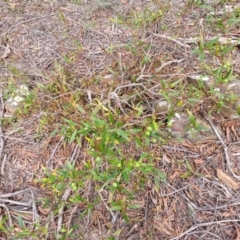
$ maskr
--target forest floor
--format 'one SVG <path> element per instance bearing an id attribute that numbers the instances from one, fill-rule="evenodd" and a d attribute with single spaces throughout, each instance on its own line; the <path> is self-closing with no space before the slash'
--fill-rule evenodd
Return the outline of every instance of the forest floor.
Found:
<path id="1" fill-rule="evenodd" d="M 5 0 L 0 2 L 0 96 L 1 108 L 0 147 L 0 239 L 85 239 L 89 240 L 110 239 L 159 239 L 168 240 L 187 239 L 192 240 L 205 239 L 240 240 L 240 234 L 240 162 L 239 119 L 232 120 L 226 112 L 237 102 L 236 96 L 220 91 L 214 91 L 240 78 L 240 56 L 239 45 L 232 46 L 228 41 L 222 45 L 218 38 L 240 40 L 240 7 L 238 1 L 154 0 L 75 0 L 49 1 Z M 195 140 L 184 136 L 176 137 L 170 131 L 174 116 L 185 113 L 189 122 L 188 128 L 180 131 L 202 131 L 196 119 L 202 119 L 214 132 L 215 138 Z M 211 76 L 214 80 L 210 88 L 206 87 L 201 79 L 195 83 L 189 82 L 189 75 Z M 21 100 L 14 105 L 10 100 L 18 100 L 20 94 Z M 160 110 L 154 106 L 160 102 Z M 20 93 L 21 88 L 25 88 L 25 93 Z M 162 107 L 161 103 L 167 103 L 166 108 Z M 237 106 L 236 114 L 240 113 Z"/>

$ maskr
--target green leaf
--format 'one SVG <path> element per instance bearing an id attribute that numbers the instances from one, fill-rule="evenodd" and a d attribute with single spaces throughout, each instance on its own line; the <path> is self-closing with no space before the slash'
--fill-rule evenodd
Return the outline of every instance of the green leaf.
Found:
<path id="1" fill-rule="evenodd" d="M 38 88 L 43 89 L 44 89 L 45 86 L 43 86 L 45 85 L 39 82 L 36 83 L 36 84 Z"/>
<path id="2" fill-rule="evenodd" d="M 54 131 L 50 133 L 51 138 L 52 137 L 56 136 L 56 135 L 58 131 L 58 129 L 55 129 Z"/>
<path id="3" fill-rule="evenodd" d="M 137 133 L 142 132 L 142 129 L 133 129 L 129 130 L 131 133 Z"/>
<path id="4" fill-rule="evenodd" d="M 237 107 L 237 112 L 240 117 L 240 106 Z"/>
<path id="5" fill-rule="evenodd" d="M 117 211 L 121 210 L 121 206 L 113 206 L 109 209 L 116 211 Z"/>
<path id="6" fill-rule="evenodd" d="M 86 113 L 84 109 L 79 105 L 77 105 L 77 110 L 81 113 L 83 114 Z"/>
<path id="7" fill-rule="evenodd" d="M 106 122 L 105 121 L 100 119 L 94 118 L 94 125 L 97 127 L 102 127 L 106 125 Z"/>
<path id="8" fill-rule="evenodd" d="M 181 79 L 178 80 L 174 82 L 170 84 L 172 85 L 170 85 L 172 89 L 173 88 L 176 87 L 180 82 L 181 84 L 183 80 Z"/>
<path id="9" fill-rule="evenodd" d="M 160 183 L 159 179 L 155 174 L 154 177 L 154 183 L 156 188 L 159 189 Z"/>
<path id="10" fill-rule="evenodd" d="M 118 135 L 119 135 L 124 138 L 124 139 L 129 140 L 128 135 L 126 132 L 126 131 L 120 129 L 116 129 L 118 130 L 116 131 Z"/>
<path id="11" fill-rule="evenodd" d="M 93 176 L 93 179 L 98 181 L 102 181 L 102 178 L 96 174 L 98 173 L 95 172 L 95 170 L 92 170 L 91 172 Z"/>
<path id="12" fill-rule="evenodd" d="M 149 154 L 145 152 L 146 153 L 142 153 L 140 157 L 139 161 L 141 161 L 149 157 Z"/>
<path id="13" fill-rule="evenodd" d="M 22 229 L 25 227 L 22 217 L 19 215 L 18 214 L 17 218 L 19 225 L 21 228 Z"/>
<path id="14" fill-rule="evenodd" d="M 124 24 L 124 21 L 116 17 L 114 18 L 110 18 L 110 22 L 111 21 L 115 23 Z"/>
<path id="15" fill-rule="evenodd" d="M 194 171 L 192 166 L 190 162 L 188 161 L 186 161 L 186 163 L 188 170 L 192 172 L 193 174 Z"/>
<path id="16" fill-rule="evenodd" d="M 72 171 L 73 171 L 75 167 L 73 166 L 75 165 L 71 164 L 68 160 L 66 164 L 68 169 Z"/>
<path id="17" fill-rule="evenodd" d="M 66 122 L 72 127 L 72 126 L 76 126 L 78 124 L 74 122 L 73 121 L 65 118 L 61 118 Z"/>
<path id="18" fill-rule="evenodd" d="M 72 143 L 75 139 L 78 131 L 76 129 L 71 136 L 69 143 Z"/>
<path id="19" fill-rule="evenodd" d="M 142 208 L 142 205 L 138 204 L 133 204 L 129 205 L 130 210 L 131 209 L 135 209 Z"/>
<path id="20" fill-rule="evenodd" d="M 118 237 L 122 231 L 122 229 L 118 229 L 117 231 L 113 233 L 113 236 L 117 236 Z"/>
<path id="21" fill-rule="evenodd" d="M 166 174 L 163 172 L 159 170 L 158 171 L 158 175 L 163 182 L 166 182 Z"/>
<path id="22" fill-rule="evenodd" d="M 112 123 L 113 125 L 114 121 L 114 115 L 111 113 L 110 112 L 108 117 L 111 124 Z"/>
<path id="23" fill-rule="evenodd" d="M 154 120 L 153 123 L 153 127 L 155 131 L 158 131 L 159 129 L 157 124 Z"/>
<path id="24" fill-rule="evenodd" d="M 219 38 L 217 38 L 219 37 L 215 38 L 207 42 L 206 45 L 207 48 L 210 48 L 217 43 Z"/>
<path id="25" fill-rule="evenodd" d="M 180 177 L 184 179 L 189 177 L 190 175 L 191 177 L 192 172 L 191 171 L 187 171 L 187 172 L 181 175 Z"/>

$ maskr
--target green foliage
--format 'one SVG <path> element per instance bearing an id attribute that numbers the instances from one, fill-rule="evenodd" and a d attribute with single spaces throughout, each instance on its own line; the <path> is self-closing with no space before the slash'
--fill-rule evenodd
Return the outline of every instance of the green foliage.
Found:
<path id="1" fill-rule="evenodd" d="M 135 194 L 142 189 L 138 188 L 139 180 L 146 181 L 150 178 L 153 178 L 156 185 L 159 186 L 159 183 L 166 180 L 164 173 L 156 168 L 151 152 L 142 152 L 138 158 L 131 156 L 131 154 L 124 154 L 124 150 L 123 146 L 130 147 L 132 142 L 138 135 L 144 140 L 141 144 L 142 149 L 148 149 L 151 142 L 162 141 L 158 133 L 158 126 L 156 122 L 147 127 L 145 132 L 139 128 L 123 129 L 124 123 L 109 116 L 108 121 L 92 116 L 91 122 L 83 122 L 79 124 L 67 119 L 63 119 L 66 123 L 61 132 L 69 143 L 76 141 L 80 144 L 79 138 L 84 137 L 89 143 L 88 157 L 85 159 L 83 168 L 79 169 L 67 162 L 65 167 L 61 169 L 56 169 L 53 171 L 46 171 L 46 177 L 40 181 L 44 186 L 48 186 L 56 197 L 56 202 L 68 186 L 72 192 L 67 204 L 85 204 L 85 208 L 84 212 L 87 214 L 92 205 L 88 201 L 88 197 L 80 193 L 85 191 L 87 181 L 92 181 L 95 185 L 95 189 L 96 193 L 105 190 L 109 191 L 111 197 L 109 201 L 112 210 L 121 212 L 124 218 L 128 221 L 128 216 L 127 209 L 136 208 L 138 206 L 130 204 Z M 114 197 L 116 193 L 123 195 L 123 199 L 115 201 Z M 95 204 L 100 200 L 97 194 L 94 200 Z"/>
<path id="2" fill-rule="evenodd" d="M 126 25 L 125 24 L 129 25 L 135 29 L 144 29 L 149 26 L 153 24 L 155 22 L 159 20 L 163 17 L 163 11 L 161 10 L 157 10 L 153 11 L 148 8 L 147 9 L 139 11 L 131 11 L 129 15 L 124 19 L 122 16 L 118 16 L 117 18 L 111 19 L 111 21 L 117 23 L 122 24 Z"/>

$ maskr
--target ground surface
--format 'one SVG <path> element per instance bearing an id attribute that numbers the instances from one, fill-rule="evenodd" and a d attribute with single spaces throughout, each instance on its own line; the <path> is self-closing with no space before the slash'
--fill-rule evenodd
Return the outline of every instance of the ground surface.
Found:
<path id="1" fill-rule="evenodd" d="M 226 96 L 198 86 L 191 85 L 187 80 L 188 75 L 206 72 L 216 80 L 214 87 L 221 87 L 233 78 L 239 80 L 239 49 L 207 42 L 210 37 L 220 36 L 240 38 L 238 1 L 217 1 L 207 5 L 202 1 L 126 1 L 122 0 L 44 1 L 17 1 L 0 1 L 0 76 L 2 120 L 0 139 L 1 174 L 0 185 L 0 233 L 1 239 L 232 239 L 240 239 L 240 204 L 239 183 L 240 175 L 239 152 L 240 147 L 237 134 L 238 120 L 232 121 L 221 111 L 233 102 L 230 96 Z M 165 130 L 175 112 L 187 112 L 191 121 L 190 128 L 196 128 L 193 115 L 209 120 L 208 124 L 222 128 L 223 121 L 228 121 L 225 127 L 229 136 L 195 142 L 188 139 L 178 140 Z M 14 113 L 3 106 L 21 84 L 27 85 L 31 93 Z M 159 112 L 154 109 L 154 102 L 163 98 L 169 103 L 169 108 Z M 236 10 L 229 13 L 226 9 L 226 4 Z"/>

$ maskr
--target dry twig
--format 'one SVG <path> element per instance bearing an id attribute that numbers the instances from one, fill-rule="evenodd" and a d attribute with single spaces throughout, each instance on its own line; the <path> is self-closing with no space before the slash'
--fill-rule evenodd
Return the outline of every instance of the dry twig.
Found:
<path id="1" fill-rule="evenodd" d="M 0 89 L 0 98 L 1 104 L 0 119 L 0 162 L 2 158 L 2 155 L 4 147 L 4 139 L 2 127 L 2 120 L 4 112 L 4 103 L 2 93 L 2 89 Z"/>
<path id="2" fill-rule="evenodd" d="M 180 63 L 185 60 L 185 58 L 181 58 L 183 59 L 169 61 L 162 64 L 160 67 L 156 68 L 155 67 L 155 71 L 156 73 L 161 72 L 162 69 L 167 66 L 172 64 L 173 63 Z"/>
<path id="3" fill-rule="evenodd" d="M 228 153 L 228 149 L 225 143 L 222 138 L 218 132 L 216 128 L 213 124 L 211 120 L 207 117 L 204 118 L 208 121 L 208 122 L 214 131 L 215 133 L 222 145 L 224 150 L 224 152 L 226 163 L 228 168 L 232 174 L 236 179 L 240 180 L 240 177 L 235 174 L 231 167 L 230 158 Z"/>
<path id="4" fill-rule="evenodd" d="M 12 211 L 20 212 L 24 212 L 26 213 L 25 209 L 31 207 L 32 207 L 32 212 L 28 212 L 28 213 L 32 213 L 33 217 L 33 223 L 39 222 L 39 217 L 35 201 L 35 196 L 33 190 L 30 188 L 28 188 L 23 190 L 11 193 L 5 194 L 1 194 L 0 196 L 0 200 L 1 206 L 7 206 L 3 203 L 8 203 L 12 205 L 14 204 L 16 206 L 11 206 L 8 208 Z M 20 194 L 27 195 L 28 193 L 27 200 L 29 196 L 29 192 L 30 193 L 31 199 L 30 199 L 27 201 L 17 201 L 9 199 L 8 198 L 16 196 Z"/>
<path id="5" fill-rule="evenodd" d="M 10 31 L 11 30 L 12 30 L 18 26 L 23 24 L 31 22 L 35 22 L 35 21 L 50 17 L 55 16 L 53 15 L 57 15 L 57 13 L 53 13 L 48 15 L 43 16 L 39 16 L 39 17 L 28 19 L 21 22 L 19 22 L 12 26 L 5 32 L 4 36 L 6 36 Z"/>
<path id="6" fill-rule="evenodd" d="M 191 232 L 197 228 L 200 227 L 204 227 L 214 224 L 228 223 L 231 222 L 240 222 L 240 219 L 228 219 L 224 220 L 216 221 L 212 222 L 208 222 L 199 224 L 197 224 L 191 227 L 187 230 L 181 234 L 176 237 L 170 239 L 173 240 L 177 240 L 184 236 L 185 235 Z"/>
<path id="7" fill-rule="evenodd" d="M 190 49 L 191 47 L 188 45 L 183 43 L 178 40 L 173 38 L 173 37 L 168 36 L 164 34 L 159 34 L 153 33 L 152 32 L 153 36 L 169 40 L 174 42 L 180 46 L 186 48 Z"/>
<path id="8" fill-rule="evenodd" d="M 64 137 L 61 137 L 61 138 L 57 144 L 52 152 L 50 157 L 49 158 L 46 162 L 46 164 L 50 164 L 49 163 L 53 158 L 57 150 L 58 150 L 62 143 L 64 139 Z"/>

